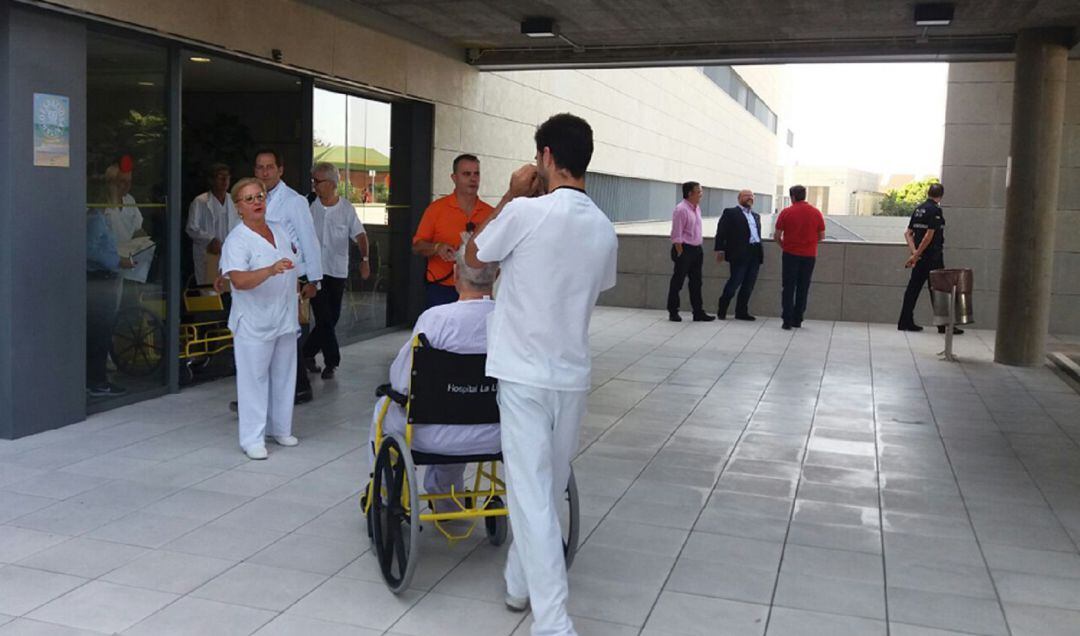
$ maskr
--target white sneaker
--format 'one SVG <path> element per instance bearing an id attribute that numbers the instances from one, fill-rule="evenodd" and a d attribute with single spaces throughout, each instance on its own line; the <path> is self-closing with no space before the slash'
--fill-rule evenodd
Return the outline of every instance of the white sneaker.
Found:
<path id="1" fill-rule="evenodd" d="M 297 446 L 299 442 L 298 438 L 289 434 L 288 436 L 272 436 L 272 439 L 278 444 L 285 447 L 290 447 Z"/>
<path id="2" fill-rule="evenodd" d="M 265 460 L 268 456 L 265 446 L 257 446 L 245 449 L 244 452 L 251 460 Z"/>
<path id="3" fill-rule="evenodd" d="M 518 597 L 514 596 L 509 593 L 506 593 L 504 600 L 506 607 L 513 612 L 524 612 L 529 606 L 529 597 Z"/>

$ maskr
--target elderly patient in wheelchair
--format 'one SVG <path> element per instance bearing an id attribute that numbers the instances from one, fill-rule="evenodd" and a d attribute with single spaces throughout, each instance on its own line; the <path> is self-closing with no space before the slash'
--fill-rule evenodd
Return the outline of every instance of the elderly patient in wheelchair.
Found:
<path id="1" fill-rule="evenodd" d="M 497 263 L 488 264 L 479 269 L 469 267 L 464 260 L 464 245 L 468 242 L 464 240 L 455 260 L 454 273 L 459 300 L 453 303 L 432 307 L 420 315 L 411 334 L 399 351 L 390 368 L 390 383 L 394 391 L 404 394 L 409 391 L 413 343 L 418 334 L 425 334 L 430 347 L 458 354 L 487 354 L 487 316 L 495 309 L 491 295 L 498 268 Z M 445 455 L 470 455 L 500 453 L 500 435 L 498 423 L 471 426 L 430 425 L 413 427 L 411 447 L 414 451 Z M 464 475 L 466 464 L 427 465 L 423 483 L 425 492 L 459 492 L 464 490 Z M 405 408 L 391 401 L 383 422 L 383 434 L 405 434 Z M 376 404 L 373 415 L 369 448 L 373 448 L 377 420 L 389 397 L 383 395 Z M 457 505 L 448 499 L 436 502 L 436 512 L 456 509 Z"/>

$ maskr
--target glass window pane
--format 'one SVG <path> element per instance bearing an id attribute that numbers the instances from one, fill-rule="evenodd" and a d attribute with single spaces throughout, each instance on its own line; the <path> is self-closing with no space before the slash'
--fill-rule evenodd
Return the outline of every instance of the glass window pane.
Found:
<path id="1" fill-rule="evenodd" d="M 88 400 L 95 404 L 128 392 L 137 392 L 165 385 L 167 380 L 166 341 L 166 264 L 168 260 L 166 155 L 168 135 L 167 104 L 167 56 L 164 48 L 93 33 L 88 35 L 87 66 L 87 380 Z"/>

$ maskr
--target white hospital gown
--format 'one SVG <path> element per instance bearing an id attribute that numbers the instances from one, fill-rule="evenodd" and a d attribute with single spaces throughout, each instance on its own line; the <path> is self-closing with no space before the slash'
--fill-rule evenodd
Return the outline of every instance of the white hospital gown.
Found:
<path id="1" fill-rule="evenodd" d="M 421 332 L 426 335 L 432 347 L 460 354 L 484 354 L 487 348 L 487 317 L 494 310 L 495 302 L 486 298 L 481 300 L 461 301 L 430 308 L 419 317 L 411 335 L 399 351 L 390 369 L 390 382 L 396 392 L 407 393 L 411 368 L 412 337 Z M 423 452 L 451 455 L 463 455 L 497 453 L 501 449 L 498 423 L 477 425 L 422 425 L 413 427 L 412 448 Z M 391 403 L 384 422 L 384 434 L 394 432 L 403 435 L 405 422 L 404 407 Z M 383 396 L 376 404 L 372 420 L 372 435 L 383 401 L 390 399 Z"/>

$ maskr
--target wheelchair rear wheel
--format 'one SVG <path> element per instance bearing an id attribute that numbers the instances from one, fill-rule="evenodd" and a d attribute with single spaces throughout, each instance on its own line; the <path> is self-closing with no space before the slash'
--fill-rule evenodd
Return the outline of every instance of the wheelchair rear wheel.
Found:
<path id="1" fill-rule="evenodd" d="M 383 438 L 375 464 L 371 492 L 372 499 L 369 509 L 369 521 L 375 553 L 383 577 L 390 590 L 396 594 L 407 588 L 414 572 L 419 553 L 420 512 L 415 470 L 411 454 L 402 439 L 396 433 Z"/>

